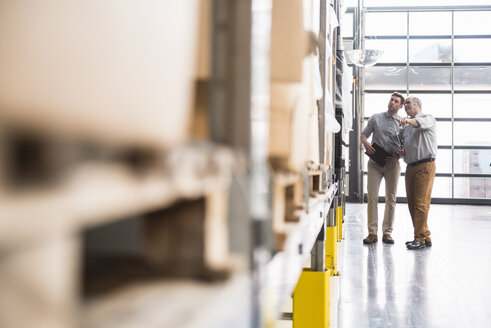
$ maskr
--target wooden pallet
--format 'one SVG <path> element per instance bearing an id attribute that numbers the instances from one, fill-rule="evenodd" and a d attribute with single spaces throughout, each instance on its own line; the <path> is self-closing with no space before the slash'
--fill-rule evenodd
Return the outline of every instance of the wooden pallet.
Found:
<path id="1" fill-rule="evenodd" d="M 105 297 L 105 290 L 117 289 L 138 280 L 166 279 L 170 276 L 222 281 L 229 275 L 228 224 L 228 194 L 234 162 L 232 153 L 221 147 L 203 147 L 189 146 L 169 153 L 161 165 L 135 166 L 126 162 L 84 161 L 68 167 L 62 179 L 54 179 L 48 174 L 46 178 L 50 183 L 37 184 L 28 179 L 27 185 L 18 190 L 11 185 L 16 181 L 0 180 L 0 291 L 0 327 L 42 327 L 51 328 L 78 327 L 82 318 L 77 316 L 87 298 Z M 85 234 L 132 218 L 138 222 L 118 235 L 116 228 L 101 239 L 100 245 L 86 243 Z M 124 275 L 118 268 L 118 264 L 124 263 L 128 270 Z M 1 170 L 9 174 L 9 165 Z M 89 294 L 89 290 L 103 291 Z"/>
<path id="2" fill-rule="evenodd" d="M 308 171 L 309 181 L 309 197 L 314 198 L 315 198 L 320 194 L 324 194 L 326 190 L 323 190 L 322 183 L 322 179 L 323 171 L 322 166 L 319 165 L 314 168 L 313 167 L 309 167 Z"/>
<path id="3" fill-rule="evenodd" d="M 38 244 L 25 245 L 22 249 L 12 252 L 7 252 L 3 249 L 3 254 L 0 260 L 0 308 L 0 327 L 18 327 L 22 328 L 33 327 L 54 328 L 75 327 L 74 323 L 76 319 L 78 282 L 79 272 L 79 240 L 74 236 L 53 236 L 49 242 Z"/>
<path id="4" fill-rule="evenodd" d="M 273 212 L 272 216 L 273 226 L 273 230 L 275 238 L 275 249 L 279 251 L 283 250 L 287 235 L 287 225 L 293 223 L 298 223 L 300 218 L 298 211 L 304 210 L 303 199 L 303 180 L 300 174 L 292 173 L 276 173 L 273 177 Z"/>

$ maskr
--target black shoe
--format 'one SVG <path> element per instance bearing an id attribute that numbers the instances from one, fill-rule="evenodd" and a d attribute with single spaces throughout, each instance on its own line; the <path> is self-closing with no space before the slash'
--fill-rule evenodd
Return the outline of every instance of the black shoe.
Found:
<path id="1" fill-rule="evenodd" d="M 428 247 L 432 247 L 432 242 L 427 240 L 425 240 L 425 246 Z M 406 246 L 410 244 L 414 243 L 415 240 L 411 241 L 407 241 L 405 244 Z"/>
<path id="2" fill-rule="evenodd" d="M 423 243 L 417 240 L 416 240 L 411 243 L 407 245 L 407 249 L 412 250 L 417 250 L 421 249 L 426 248 L 426 247 L 425 243 Z"/>

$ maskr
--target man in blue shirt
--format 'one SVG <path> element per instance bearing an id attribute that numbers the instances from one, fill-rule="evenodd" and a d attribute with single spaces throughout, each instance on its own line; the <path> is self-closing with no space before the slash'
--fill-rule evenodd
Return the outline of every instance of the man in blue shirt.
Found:
<path id="1" fill-rule="evenodd" d="M 397 187 L 400 174 L 400 170 L 398 150 L 400 143 L 398 135 L 401 129 L 398 119 L 397 112 L 402 108 L 404 101 L 404 97 L 399 93 L 395 92 L 391 96 L 388 106 L 388 110 L 385 112 L 374 114 L 369 120 L 365 128 L 360 135 L 360 139 L 366 150 L 367 154 L 374 154 L 376 151 L 373 145 L 375 143 L 389 153 L 394 155 L 385 158 L 385 165 L 379 165 L 374 160 L 370 159 L 368 163 L 367 189 L 368 193 L 367 212 L 368 220 L 368 235 L 362 242 L 368 244 L 374 243 L 378 241 L 377 233 L 378 229 L 378 208 L 379 188 L 382 179 L 385 179 L 385 209 L 382 227 L 383 236 L 382 241 L 392 245 L 394 241 L 391 236 L 393 228 L 395 212 Z M 373 133 L 371 143 L 367 140 Z"/>

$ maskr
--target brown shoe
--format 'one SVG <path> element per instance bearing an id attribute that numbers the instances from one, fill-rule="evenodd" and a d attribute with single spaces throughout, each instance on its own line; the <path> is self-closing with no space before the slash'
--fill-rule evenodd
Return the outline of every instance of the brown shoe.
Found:
<path id="1" fill-rule="evenodd" d="M 382 240 L 385 243 L 390 244 L 394 244 L 394 241 L 390 235 L 391 234 L 384 234 Z"/>
<path id="2" fill-rule="evenodd" d="M 376 243 L 378 240 L 378 239 L 377 235 L 369 234 L 364 240 L 363 238 L 363 243 L 366 244 Z"/>

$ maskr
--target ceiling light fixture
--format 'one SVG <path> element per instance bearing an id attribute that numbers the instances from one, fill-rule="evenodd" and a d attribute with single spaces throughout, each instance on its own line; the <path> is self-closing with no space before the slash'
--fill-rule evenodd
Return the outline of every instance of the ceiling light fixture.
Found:
<path id="1" fill-rule="evenodd" d="M 379 50 L 369 49 L 354 49 L 347 52 L 348 56 L 353 64 L 359 67 L 367 68 L 375 65 L 383 54 L 383 51 Z"/>

